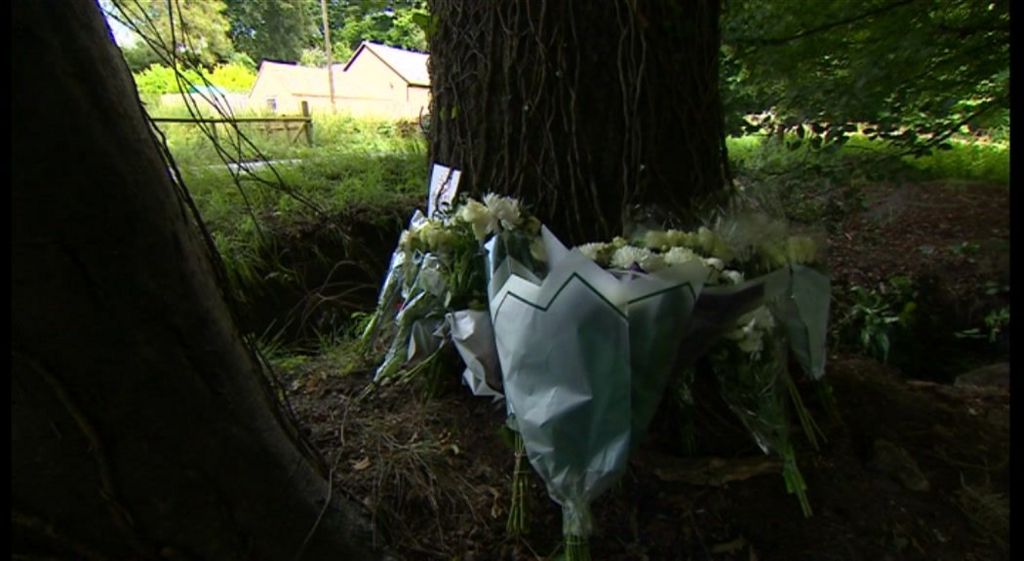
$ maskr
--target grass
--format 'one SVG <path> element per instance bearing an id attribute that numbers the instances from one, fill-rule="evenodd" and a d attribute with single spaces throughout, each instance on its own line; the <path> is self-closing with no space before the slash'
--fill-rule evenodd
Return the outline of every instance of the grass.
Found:
<path id="1" fill-rule="evenodd" d="M 415 124 L 354 118 L 340 115 L 313 114 L 315 145 L 306 146 L 304 135 L 295 130 L 289 135 L 300 139 L 296 142 L 281 132 L 267 133 L 257 125 L 243 124 L 239 128 L 250 146 L 224 125 L 218 125 L 217 143 L 233 161 L 259 161 L 261 156 L 277 164 L 240 173 L 238 184 L 215 148 L 215 143 L 195 124 L 163 123 L 159 125 L 184 179 L 220 251 L 237 294 L 245 300 L 245 291 L 261 284 L 258 271 L 275 270 L 275 274 L 287 276 L 290 272 L 267 260 L 272 253 L 273 237 L 267 232 L 271 228 L 288 230 L 288 226 L 336 215 L 353 206 L 365 208 L 389 208 L 415 194 L 425 193 L 427 176 L 426 143 Z M 188 117 L 190 113 L 183 107 L 159 111 L 160 116 Z"/>
<path id="2" fill-rule="evenodd" d="M 965 188 L 971 185 L 1002 185 L 1009 189 L 1009 149 L 1007 144 L 960 139 L 952 141 L 950 150 L 937 150 L 927 156 L 915 157 L 902 155 L 894 146 L 855 135 L 841 148 L 811 149 L 806 142 L 792 150 L 774 138 L 753 135 L 726 139 L 730 165 L 737 184 L 748 197 L 758 200 L 758 204 L 797 223 L 822 225 L 830 232 L 851 213 L 862 209 L 863 201 L 862 187 L 875 183 L 920 183 L 931 182 L 960 183 Z"/>
<path id="3" fill-rule="evenodd" d="M 834 170 L 844 170 L 849 176 L 872 180 L 899 179 L 911 181 L 958 180 L 1009 185 L 1009 145 L 1004 143 L 984 142 L 965 139 L 952 140 L 950 150 L 935 150 L 929 155 L 920 157 L 900 156 L 895 147 L 860 136 L 854 136 L 839 150 L 813 150 L 806 143 L 792 150 L 762 136 L 751 135 L 726 139 L 730 162 L 737 175 L 779 174 L 791 170 L 827 172 Z"/>

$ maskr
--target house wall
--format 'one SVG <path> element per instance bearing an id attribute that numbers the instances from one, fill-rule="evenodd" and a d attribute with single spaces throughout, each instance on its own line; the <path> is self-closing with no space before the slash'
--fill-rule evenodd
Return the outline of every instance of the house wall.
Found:
<path id="1" fill-rule="evenodd" d="M 344 73 L 335 73 L 336 82 L 335 87 L 336 94 L 347 95 L 346 89 L 358 89 L 358 94 L 351 97 L 371 98 L 383 100 L 404 102 L 404 91 L 407 83 L 369 49 L 363 49 Z"/>
<path id="2" fill-rule="evenodd" d="M 298 115 L 302 113 L 301 103 L 306 100 L 313 111 L 330 109 L 326 70 L 309 68 L 265 65 L 262 69 L 249 95 L 248 108 L 256 112 L 280 115 Z M 272 98 L 274 101 L 272 108 L 269 102 Z"/>
<path id="3" fill-rule="evenodd" d="M 335 105 L 338 113 L 362 117 L 415 119 L 429 110 L 429 87 L 410 85 L 371 51 L 364 48 L 345 72 L 340 64 L 334 67 Z M 276 67 L 269 65 L 262 69 L 248 98 L 247 106 L 252 111 L 281 115 L 301 115 L 301 102 L 307 101 L 312 112 L 330 112 L 331 106 L 327 85 L 326 70 L 319 69 Z M 274 109 L 269 108 L 268 99 L 274 99 Z"/>
<path id="4" fill-rule="evenodd" d="M 214 99 L 218 105 L 223 106 L 225 99 L 232 113 L 247 109 L 249 100 L 249 96 L 245 94 L 235 93 L 228 93 L 221 96 L 215 96 L 211 94 L 199 95 L 201 94 L 189 94 L 189 96 L 195 104 L 202 108 L 201 110 L 209 109 L 213 110 L 212 105 L 206 99 Z M 185 101 L 180 93 L 173 93 L 171 94 L 162 94 L 159 99 L 161 107 L 184 107 Z"/>
<path id="5" fill-rule="evenodd" d="M 404 79 L 397 74 L 369 49 L 364 49 L 344 73 L 335 72 L 335 88 L 338 111 L 357 116 L 384 118 L 417 118 L 420 114 L 421 107 L 425 113 L 429 106 L 429 88 L 408 85 Z"/>

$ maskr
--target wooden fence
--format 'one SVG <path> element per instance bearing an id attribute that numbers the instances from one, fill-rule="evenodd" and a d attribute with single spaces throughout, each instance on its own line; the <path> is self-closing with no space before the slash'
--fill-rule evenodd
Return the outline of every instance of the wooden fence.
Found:
<path id="1" fill-rule="evenodd" d="M 225 118 L 177 118 L 163 117 L 151 118 L 154 123 L 203 123 L 211 125 L 211 135 L 217 139 L 217 124 L 262 123 L 264 131 L 268 133 L 283 131 L 294 142 L 304 135 L 308 145 L 313 146 L 314 141 L 312 120 L 310 115 L 308 103 L 303 100 L 302 105 L 303 115 L 290 117 L 286 116 L 276 117 L 237 117 L 229 119 Z M 293 129 L 298 131 L 293 138 L 291 133 Z"/>

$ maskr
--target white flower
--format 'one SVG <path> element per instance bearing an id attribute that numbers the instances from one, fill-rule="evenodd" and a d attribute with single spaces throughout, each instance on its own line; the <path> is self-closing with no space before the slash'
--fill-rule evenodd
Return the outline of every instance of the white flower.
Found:
<path id="1" fill-rule="evenodd" d="M 737 341 L 737 345 L 741 351 L 751 354 L 760 353 L 763 349 L 763 339 L 758 333 L 753 335 L 745 336 Z"/>
<path id="2" fill-rule="evenodd" d="M 693 245 L 692 235 L 686 232 L 670 229 L 665 232 L 667 246 L 688 246 Z"/>
<path id="3" fill-rule="evenodd" d="M 698 229 L 697 236 L 697 242 L 705 252 L 709 252 L 714 247 L 716 236 L 709 228 L 702 226 Z"/>
<path id="4" fill-rule="evenodd" d="M 401 234 L 398 246 L 405 251 L 412 251 L 417 241 L 416 231 L 411 230 L 404 230 Z"/>
<path id="5" fill-rule="evenodd" d="M 644 271 L 650 273 L 665 268 L 666 264 L 663 256 L 656 253 L 651 252 L 644 257 L 638 264 Z"/>
<path id="6" fill-rule="evenodd" d="M 429 220 L 417 230 L 417 235 L 430 251 L 436 251 L 444 245 L 445 233 L 442 225 L 434 220 Z"/>
<path id="7" fill-rule="evenodd" d="M 699 258 L 691 249 L 684 247 L 674 247 L 664 254 L 664 260 L 667 265 L 678 265 L 699 259 Z"/>
<path id="8" fill-rule="evenodd" d="M 598 261 L 599 255 L 605 248 L 606 244 L 599 242 L 593 242 L 595 243 L 590 243 L 579 246 L 576 247 L 584 256 L 596 262 Z"/>
<path id="9" fill-rule="evenodd" d="M 739 321 L 746 322 L 753 329 L 758 329 L 762 331 L 769 331 L 775 327 L 775 323 L 774 318 L 766 306 L 760 306 L 760 307 L 742 317 Z"/>
<path id="10" fill-rule="evenodd" d="M 703 263 L 707 266 L 713 269 L 718 272 L 723 271 L 724 267 L 724 262 L 720 259 L 712 257 L 710 258 L 704 258 Z"/>
<path id="11" fill-rule="evenodd" d="M 743 275 L 741 272 L 733 270 L 726 270 L 721 273 L 720 278 L 724 280 L 733 285 L 742 283 L 744 279 Z"/>
<path id="12" fill-rule="evenodd" d="M 617 249 L 613 255 L 611 261 L 611 266 L 616 268 L 625 269 L 629 269 L 635 264 L 648 272 L 664 266 L 664 261 L 658 258 L 654 253 L 647 249 L 629 245 L 626 245 Z"/>
<path id="13" fill-rule="evenodd" d="M 744 352 L 753 354 L 762 352 L 764 345 L 763 341 L 765 334 L 771 331 L 775 325 L 774 319 L 766 307 L 762 306 L 757 309 L 741 317 L 737 323 L 737 328 L 725 334 L 726 338 L 736 341 L 739 348 Z"/>
<path id="14" fill-rule="evenodd" d="M 670 245 L 667 233 L 663 231 L 651 230 L 646 233 L 644 237 L 644 245 L 649 248 L 656 249 L 665 249 Z"/>
<path id="15" fill-rule="evenodd" d="M 530 255 L 537 261 L 542 262 L 546 262 L 546 250 L 542 238 L 536 237 L 530 242 Z"/>
<path id="16" fill-rule="evenodd" d="M 505 197 L 491 193 L 484 196 L 484 203 L 494 218 L 501 223 L 501 226 L 506 229 L 512 229 L 518 227 L 522 220 L 520 212 L 518 200 L 510 197 Z"/>
<path id="17" fill-rule="evenodd" d="M 482 241 L 487 235 L 496 231 L 497 222 L 488 207 L 473 199 L 469 199 L 457 212 L 457 218 L 471 225 L 475 236 L 478 241 Z"/>

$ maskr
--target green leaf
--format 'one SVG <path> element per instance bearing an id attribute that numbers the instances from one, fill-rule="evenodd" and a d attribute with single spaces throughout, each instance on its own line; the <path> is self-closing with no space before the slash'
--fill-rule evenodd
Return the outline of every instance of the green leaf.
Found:
<path id="1" fill-rule="evenodd" d="M 429 40 L 434 28 L 432 18 L 429 14 L 423 13 L 415 13 L 411 16 L 412 22 L 422 29 L 428 40 Z"/>

